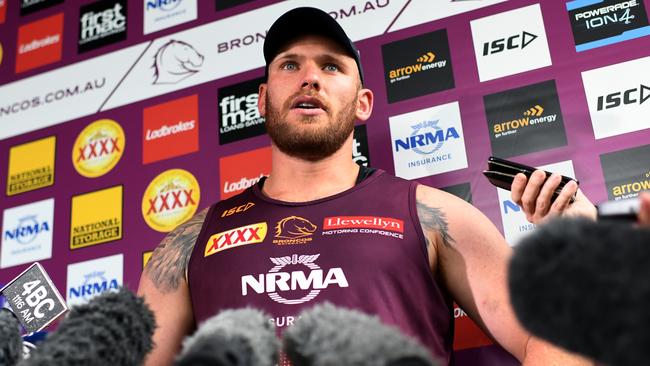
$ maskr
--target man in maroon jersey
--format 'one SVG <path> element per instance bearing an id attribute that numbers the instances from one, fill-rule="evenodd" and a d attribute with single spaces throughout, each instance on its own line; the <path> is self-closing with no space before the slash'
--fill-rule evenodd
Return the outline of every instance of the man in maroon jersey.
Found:
<path id="1" fill-rule="evenodd" d="M 508 301 L 505 270 L 512 250 L 492 223 L 473 206 L 445 192 L 392 176 L 380 170 L 360 167 L 351 160 L 354 122 L 368 120 L 373 108 L 373 92 L 365 87 L 358 52 L 343 30 L 327 13 L 311 8 L 297 8 L 286 13 L 276 21 L 267 34 L 264 47 L 267 81 L 259 87 L 259 111 L 265 118 L 272 145 L 272 170 L 270 176 L 238 195 L 212 205 L 170 233 L 155 250 L 141 278 L 139 290 L 156 315 L 155 348 L 148 357 L 147 365 L 168 365 L 179 351 L 181 340 L 201 322 L 223 309 L 251 306 L 268 312 L 280 332 L 304 309 L 323 301 L 373 314 L 423 343 L 444 364 L 452 363 L 453 321 L 452 300 L 458 303 L 473 320 L 524 365 L 581 365 L 590 363 L 530 336 L 518 323 Z"/>

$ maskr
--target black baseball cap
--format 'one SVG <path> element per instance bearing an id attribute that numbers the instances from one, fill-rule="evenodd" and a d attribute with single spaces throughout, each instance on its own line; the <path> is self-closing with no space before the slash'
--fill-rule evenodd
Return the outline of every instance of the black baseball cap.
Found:
<path id="1" fill-rule="evenodd" d="M 265 77 L 268 78 L 268 66 L 287 44 L 305 35 L 316 35 L 328 38 L 340 45 L 356 62 L 362 85 L 364 80 L 363 73 L 358 50 L 342 28 L 329 14 L 319 9 L 311 7 L 300 7 L 290 10 L 281 16 L 275 21 L 267 32 L 263 48 L 264 57 L 266 62 L 265 73 Z"/>

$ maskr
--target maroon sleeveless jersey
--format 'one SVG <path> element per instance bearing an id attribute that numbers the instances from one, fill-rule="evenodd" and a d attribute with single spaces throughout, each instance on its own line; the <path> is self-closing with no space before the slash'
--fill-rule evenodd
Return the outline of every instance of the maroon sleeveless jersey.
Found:
<path id="1" fill-rule="evenodd" d="M 436 282 L 430 271 L 424 239 L 417 215 L 415 200 L 416 184 L 378 171 L 350 189 L 330 197 L 303 203 L 291 203 L 274 200 L 264 196 L 257 184 L 238 195 L 214 204 L 210 209 L 189 261 L 188 278 L 195 320 L 198 324 L 222 310 L 250 306 L 268 312 L 278 329 L 291 325 L 301 311 L 323 301 L 377 315 L 384 323 L 395 326 L 408 335 L 415 337 L 432 351 L 433 355 L 449 363 L 451 359 L 453 336 L 453 308 L 449 296 Z"/>

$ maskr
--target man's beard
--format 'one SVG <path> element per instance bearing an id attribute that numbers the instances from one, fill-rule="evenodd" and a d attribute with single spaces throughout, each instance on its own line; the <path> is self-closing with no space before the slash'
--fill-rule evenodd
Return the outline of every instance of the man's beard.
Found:
<path id="1" fill-rule="evenodd" d="M 318 118 L 323 118 L 323 115 L 317 116 L 303 116 L 299 122 L 294 124 L 283 121 L 280 112 L 271 104 L 267 92 L 266 99 L 266 118 L 265 125 L 270 138 L 280 151 L 290 156 L 304 160 L 315 162 L 331 156 L 341 148 L 354 129 L 355 113 L 358 96 L 335 115 L 330 114 L 329 109 L 326 113 L 330 121 L 316 129 L 309 126 L 318 122 Z M 290 110 L 290 106 L 287 104 L 285 110 Z M 293 97 L 287 100 L 292 101 Z"/>

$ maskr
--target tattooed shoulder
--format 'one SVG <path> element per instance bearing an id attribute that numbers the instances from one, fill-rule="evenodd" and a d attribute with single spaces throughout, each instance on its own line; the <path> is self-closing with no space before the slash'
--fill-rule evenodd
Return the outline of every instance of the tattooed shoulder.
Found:
<path id="1" fill-rule="evenodd" d="M 179 285 L 184 279 L 190 256 L 201 229 L 209 208 L 206 208 L 186 222 L 180 225 L 165 237 L 154 251 L 144 271 L 157 288 L 164 292 L 171 292 L 177 289 Z"/>
<path id="2" fill-rule="evenodd" d="M 454 241 L 449 232 L 448 224 L 446 216 L 442 209 L 434 206 L 422 198 L 418 197 L 416 201 L 418 217 L 428 246 L 433 244 L 430 238 L 437 238 L 443 245 L 450 246 Z"/>

